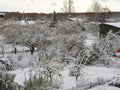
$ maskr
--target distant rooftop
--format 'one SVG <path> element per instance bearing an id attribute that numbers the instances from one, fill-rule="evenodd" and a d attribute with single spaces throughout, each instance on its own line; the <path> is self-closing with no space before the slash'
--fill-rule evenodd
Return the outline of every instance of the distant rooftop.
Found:
<path id="1" fill-rule="evenodd" d="M 5 13 L 1 12 L 0 11 L 0 15 L 5 15 Z"/>
<path id="2" fill-rule="evenodd" d="M 120 28 L 120 22 L 106 22 L 108 23 L 104 23 L 104 24 L 116 27 Z"/>

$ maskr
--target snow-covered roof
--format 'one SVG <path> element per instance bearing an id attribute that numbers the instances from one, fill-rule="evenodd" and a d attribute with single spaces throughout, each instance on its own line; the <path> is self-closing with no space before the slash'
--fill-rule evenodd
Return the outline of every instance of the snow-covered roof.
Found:
<path id="1" fill-rule="evenodd" d="M 120 28 L 120 22 L 106 22 L 108 23 L 104 23 L 104 24 L 116 27 Z"/>
<path id="2" fill-rule="evenodd" d="M 5 13 L 1 13 L 0 11 L 0 15 L 5 15 Z"/>

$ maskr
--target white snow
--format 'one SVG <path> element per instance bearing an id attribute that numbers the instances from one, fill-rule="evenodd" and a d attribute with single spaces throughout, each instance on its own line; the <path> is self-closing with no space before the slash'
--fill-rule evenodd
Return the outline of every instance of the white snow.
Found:
<path id="1" fill-rule="evenodd" d="M 14 48 L 12 44 L 3 44 L 4 53 L 5 52 L 10 52 L 14 51 Z M 25 51 L 29 50 L 29 48 L 24 46 L 18 45 L 14 46 L 16 47 L 17 51 Z M 2 52 L 2 48 L 0 48 L 0 52 Z"/>
<path id="2" fill-rule="evenodd" d="M 16 75 L 14 79 L 14 83 L 15 82 L 20 85 L 23 86 L 24 86 L 25 80 L 29 80 L 30 76 L 31 73 L 32 77 L 34 75 L 38 72 L 39 73 L 43 71 L 43 69 L 42 68 L 38 69 L 38 68 L 32 71 L 32 69 L 28 68 L 24 68 L 26 69 L 19 69 L 12 71 L 11 71 L 7 73 L 15 74 Z"/>
<path id="3" fill-rule="evenodd" d="M 0 12 L 0 15 L 5 15 L 5 13 Z"/>
<path id="4" fill-rule="evenodd" d="M 35 23 L 35 21 L 26 21 L 25 23 L 25 20 L 20 20 L 22 21 L 17 21 L 17 23 L 24 26 L 25 25 L 30 25 Z"/>
<path id="5" fill-rule="evenodd" d="M 104 85 L 101 85 L 97 86 L 91 89 L 86 89 L 89 90 L 120 90 L 120 88 L 119 88 L 112 86 Z"/>
<path id="6" fill-rule="evenodd" d="M 82 19 L 80 18 L 68 18 L 69 20 L 74 21 L 82 21 Z"/>
<path id="7" fill-rule="evenodd" d="M 81 70 L 85 73 L 82 74 L 86 77 L 84 77 L 88 82 L 87 83 L 91 82 L 95 82 L 99 79 L 104 79 L 102 80 L 106 81 L 110 80 L 116 77 L 119 77 L 120 70 L 116 68 L 112 68 L 102 67 L 90 66 L 87 66 Z"/>
<path id="8" fill-rule="evenodd" d="M 92 45 L 94 41 L 92 40 L 85 40 L 85 45 L 87 46 L 91 46 Z"/>
<path id="9" fill-rule="evenodd" d="M 86 38 L 85 43 L 86 46 L 91 46 L 93 44 L 98 42 L 98 38 L 92 34 L 90 33 L 86 33 L 87 40 Z"/>
<path id="10" fill-rule="evenodd" d="M 105 24 L 113 26 L 120 28 L 120 22 L 110 22 L 106 23 L 103 24 Z"/>
<path id="11" fill-rule="evenodd" d="M 82 68 L 82 73 L 84 80 L 83 78 L 84 82 L 83 80 L 83 86 L 85 83 L 85 85 L 90 83 L 94 83 L 98 82 L 98 79 L 102 79 L 105 83 L 106 82 L 113 79 L 117 77 L 119 77 L 120 70 L 116 68 L 99 67 L 94 66 L 86 66 Z M 62 84 L 60 89 L 65 90 L 69 90 L 76 87 L 76 78 L 72 76 L 69 76 L 69 66 L 66 66 L 62 72 L 61 70 L 61 74 L 63 77 L 63 84 Z M 14 74 L 16 74 L 16 76 L 14 80 L 14 82 L 15 82 L 22 86 L 23 86 L 26 79 L 27 81 L 30 77 L 29 78 L 30 73 L 28 72 L 32 69 L 28 68 L 24 68 L 26 69 L 20 69 L 9 72 L 9 73 Z M 91 89 L 87 89 L 90 90 L 117 90 L 119 89 L 111 86 L 101 85 L 102 86 L 97 86 Z M 34 69 L 36 70 L 32 71 L 32 75 L 34 75 L 38 69 Z M 43 71 L 43 69 L 39 69 L 39 71 Z M 100 89 L 100 88 L 104 88 L 105 89 Z M 79 81 L 79 78 L 78 79 Z"/>
<path id="12" fill-rule="evenodd" d="M 69 68 L 67 67 L 65 67 L 64 71 L 61 71 L 61 73 L 63 77 L 63 83 L 61 87 L 62 90 L 68 90 L 72 88 L 72 87 L 76 87 L 76 82 L 75 77 L 70 77 L 69 74 Z"/>
<path id="13" fill-rule="evenodd" d="M 85 66 L 81 68 L 81 71 L 83 71 L 79 74 L 82 74 L 79 76 L 77 82 L 75 76 L 69 76 L 70 65 L 64 65 L 64 70 L 60 72 L 63 78 L 63 82 L 60 88 L 60 90 L 71 90 L 72 88 L 76 88 L 77 84 L 79 83 L 80 77 L 82 78 L 80 82 L 84 85 L 92 83 L 96 83 L 100 81 L 98 80 L 102 80 L 107 83 L 107 82 L 112 80 L 115 78 L 116 78 L 120 77 L 120 69 L 116 68 L 99 67 L 95 66 Z M 33 75 L 35 75 L 37 71 L 39 70 L 39 74 L 41 75 L 43 70 L 45 69 L 41 68 L 38 69 L 38 66 L 37 69 L 29 68 L 33 65 L 37 65 L 35 64 L 38 63 L 38 54 L 37 50 L 34 54 L 35 55 L 30 55 L 30 52 L 23 52 L 30 49 L 24 46 L 15 46 L 17 49 L 17 51 L 21 51 L 19 53 L 15 54 L 11 53 L 14 49 L 13 45 L 11 44 L 5 44 L 5 42 L 1 43 L 1 47 L 4 46 L 3 48 L 1 48 L 0 47 L 0 52 L 2 52 L 2 49 L 4 49 L 5 52 L 9 52 L 10 53 L 5 53 L 4 57 L 1 53 L 1 61 L 2 60 L 9 60 L 8 57 L 9 56 L 10 56 L 12 60 L 16 61 L 16 65 L 19 66 L 15 68 L 18 70 L 11 71 L 7 73 L 15 74 L 16 75 L 14 81 L 15 82 L 22 86 L 24 86 L 24 84 L 25 80 L 29 80 L 30 76 L 30 72 Z M 52 45 L 47 49 L 51 49 L 46 53 L 50 53 L 50 54 L 55 51 L 54 48 L 56 49 L 55 46 L 56 45 L 58 45 L 57 48 L 60 50 L 63 44 L 62 40 L 60 38 L 64 35 L 59 35 L 53 34 L 57 32 L 52 32 L 52 34 L 50 33 L 51 36 L 48 34 L 47 39 L 48 37 L 51 42 L 53 39 L 56 44 L 54 45 Z M 92 46 L 92 44 L 99 42 L 98 39 L 99 38 L 92 33 L 90 32 L 85 32 L 87 37 L 85 41 L 84 40 L 84 45 L 87 46 Z M 106 84 L 104 85 L 99 85 L 87 90 L 120 90 L 119 88 L 111 86 L 109 86 Z M 17 21 L 10 22 L 12 21 L 7 22 L 6 24 L 22 25 L 23 26 L 30 25 L 35 23 L 35 21 L 29 21 L 25 22 L 25 20 L 22 20 L 20 21 L 15 22 Z M 70 35 L 68 38 L 66 34 L 65 40 L 69 39 L 68 40 L 68 42 L 70 37 L 70 39 L 76 37 L 78 38 L 78 39 L 74 39 L 79 41 L 80 40 L 79 37 L 79 35 L 75 34 L 75 36 Z M 120 27 L 120 23 L 105 23 L 108 24 L 113 25 L 119 27 Z M 82 19 L 76 18 L 69 18 L 70 20 L 77 21 L 82 21 Z M 60 54 L 59 50 L 56 50 L 55 54 L 57 54 L 55 57 L 58 59 L 57 55 L 59 56 Z M 49 33 L 50 31 L 48 31 L 46 32 L 47 29 L 45 29 L 44 31 L 46 34 Z M 2 42 L 2 38 L 0 35 L 0 39 Z M 56 40 L 59 38 L 60 42 Z M 39 27 L 38 29 L 42 29 L 42 27 L 41 28 Z M 24 68 L 25 69 L 20 69 L 20 68 Z M 44 23 L 44 20 L 43 22 L 40 23 Z M 59 45 L 60 43 L 62 45 Z M 43 32 L 42 30 L 40 31 Z M 55 64 L 57 65 L 56 62 Z M 36 67 L 36 66 L 32 66 L 35 67 Z M 69 24 L 68 22 L 67 24 Z M 51 28 L 50 30 L 52 30 Z M 45 37 L 44 39 L 46 39 Z M 44 29 L 44 26 L 43 27 Z M 48 29 L 49 30 L 49 27 Z M 42 42 L 42 39 L 41 40 Z M 65 48 L 66 50 L 66 47 Z"/>
<path id="14" fill-rule="evenodd" d="M 14 71 L 10 71 L 9 73 L 14 74 L 16 75 L 14 81 L 15 82 L 22 86 L 23 86 L 26 78 L 27 80 L 29 76 L 28 76 L 24 73 L 29 72 L 30 69 L 28 68 L 24 69 L 19 69 Z"/>
<path id="15" fill-rule="evenodd" d="M 82 73 L 81 74 L 83 78 L 84 79 L 80 79 L 82 80 L 84 80 L 79 82 L 83 83 L 80 85 L 84 85 L 82 86 L 92 83 L 94 84 L 100 81 L 97 80 L 104 80 L 102 81 L 106 82 L 115 78 L 119 77 L 120 70 L 116 68 L 99 67 L 98 67 L 94 66 L 86 66 L 81 69 Z M 76 87 L 76 83 L 77 83 L 80 81 L 75 82 L 77 81 L 76 80 L 74 76 L 69 76 L 69 68 L 68 66 L 62 71 L 61 72 L 61 73 L 63 77 L 63 84 L 61 85 L 61 89 L 64 90 L 71 90 L 71 89 Z M 91 89 L 87 89 L 90 90 L 118 90 L 118 88 L 111 86 L 103 85 L 105 86 L 101 85 L 102 86 L 98 85 L 100 86 L 96 86 Z M 100 88 L 104 88 L 105 89 L 100 89 Z M 79 78 L 78 78 L 79 81 L 80 80 Z"/>

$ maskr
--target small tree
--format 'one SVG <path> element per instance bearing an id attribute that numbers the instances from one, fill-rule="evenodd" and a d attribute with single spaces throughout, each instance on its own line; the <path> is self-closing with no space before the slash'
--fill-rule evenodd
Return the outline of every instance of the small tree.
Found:
<path id="1" fill-rule="evenodd" d="M 107 13 L 105 12 L 110 12 L 110 10 L 106 5 L 105 7 L 100 4 L 99 2 L 95 1 L 93 1 L 93 2 L 89 8 L 87 12 L 94 12 L 95 14 L 94 19 L 95 17 L 95 21 L 98 20 L 103 22 L 104 20 L 105 22 L 105 18 L 108 16 L 106 16 L 107 14 L 104 15 L 104 16 L 100 14 L 102 12 Z M 90 16 L 90 18 L 91 18 L 91 17 Z"/>
<path id="2" fill-rule="evenodd" d="M 56 60 L 56 62 L 52 60 L 46 59 L 41 59 L 43 60 L 39 61 L 39 65 L 37 64 L 38 66 L 37 67 L 35 66 L 37 70 L 35 71 L 35 69 L 33 69 L 34 71 L 30 70 L 30 72 L 28 72 L 30 76 L 29 80 L 26 80 L 25 83 L 25 90 L 53 90 L 53 88 L 59 88 L 59 87 L 61 84 L 61 75 L 59 71 L 62 70 L 62 65 L 59 65 L 57 62 Z M 33 73 L 33 72 L 37 72 L 36 73 L 34 76 Z M 38 69 L 38 68 L 43 68 L 39 70 Z"/>
<path id="3" fill-rule="evenodd" d="M 108 10 L 108 8 L 107 7 L 103 7 L 99 2 L 95 1 L 93 1 L 93 2 L 90 7 L 89 6 L 88 12 L 104 12 Z"/>
<path id="4" fill-rule="evenodd" d="M 70 13 L 75 12 L 74 3 L 74 1 L 72 0 L 66 0 L 63 2 L 63 6 L 62 11 L 65 13 Z"/>

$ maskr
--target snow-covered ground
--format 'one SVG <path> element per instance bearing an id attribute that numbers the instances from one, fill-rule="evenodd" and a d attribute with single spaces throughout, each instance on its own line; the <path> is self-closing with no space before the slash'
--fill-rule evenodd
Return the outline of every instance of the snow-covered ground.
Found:
<path id="1" fill-rule="evenodd" d="M 61 85 L 61 89 L 64 90 L 68 90 L 74 87 L 76 87 L 76 82 L 75 77 L 70 77 L 69 74 L 69 68 L 67 67 L 66 66 L 62 72 L 61 70 L 61 73 L 63 77 L 63 84 Z"/>
<path id="2" fill-rule="evenodd" d="M 75 90 L 72 88 L 76 88 L 77 84 L 79 81 L 80 80 L 84 80 L 82 81 L 80 81 L 82 83 L 80 86 L 81 87 L 85 87 L 83 86 L 91 83 L 95 86 L 93 88 L 89 89 L 86 90 L 120 90 L 120 88 L 114 87 L 115 86 L 110 86 L 106 83 L 109 82 L 116 78 L 120 77 L 119 74 L 120 76 L 120 70 L 116 68 L 99 67 L 91 66 L 85 66 L 81 69 L 82 73 L 81 74 L 83 79 L 80 79 L 79 78 L 81 78 L 81 76 L 78 78 L 78 81 L 76 81 L 76 80 L 75 76 L 69 76 L 69 68 L 70 70 L 69 66 L 65 66 L 63 71 L 61 71 L 61 74 L 63 78 L 63 82 L 60 88 L 60 90 Z M 12 71 L 8 73 L 15 74 L 16 74 L 16 76 L 14 80 L 14 82 L 18 83 L 18 84 L 23 86 L 26 79 L 27 81 L 29 78 L 30 73 L 29 75 L 30 68 L 26 68 L 24 69 L 20 69 L 13 71 Z M 99 85 L 96 84 L 101 82 L 102 80 L 103 84 Z M 32 71 L 32 74 L 35 74 L 35 71 Z M 40 70 L 39 68 L 39 71 L 43 71 L 43 69 Z M 78 84 L 79 85 L 81 83 Z M 80 90 L 82 90 L 81 88 Z"/>
<path id="3" fill-rule="evenodd" d="M 12 44 L 3 44 L 3 46 L 1 46 L 2 48 L 0 48 L 0 52 L 2 52 L 2 49 L 5 50 L 3 51 L 8 53 L 9 51 L 9 53 L 14 51 L 14 47 L 16 48 L 18 52 L 23 51 L 31 50 L 27 47 L 18 45 L 14 46 Z"/>
<path id="4" fill-rule="evenodd" d="M 80 68 L 80 75 L 76 81 L 76 76 L 69 76 L 70 70 L 72 66 L 73 65 L 68 64 L 67 65 L 63 65 L 63 67 L 64 69 L 60 71 L 60 73 L 62 76 L 62 80 L 63 80 L 59 90 L 120 90 L 120 88 L 114 86 L 110 86 L 109 83 L 110 82 L 116 82 L 115 80 L 120 77 L 120 72 L 119 68 L 112 68 L 114 67 L 109 68 L 104 66 L 105 67 L 99 66 L 101 67 L 95 66 L 88 66 L 84 65 L 84 66 Z M 24 84 L 25 80 L 29 80 L 30 76 L 30 71 L 34 76 L 38 70 L 42 72 L 44 70 L 35 66 L 39 61 L 38 51 L 35 51 L 33 55 L 30 54 L 30 52 L 24 52 L 29 50 L 29 48 L 22 45 L 23 46 L 18 45 L 14 46 L 11 44 L 5 44 L 4 41 L 2 43 L 2 36 L 0 36 L 1 43 L 0 52 L 1 52 L 0 57 L 1 55 L 0 59 L 4 61 L 5 59 L 6 61 L 10 59 L 15 61 L 17 66 L 16 65 L 16 69 L 8 72 L 8 73 L 16 75 L 14 79 L 14 82 L 18 83 L 19 85 L 24 86 Z M 77 34 L 75 33 L 73 37 L 72 34 L 68 35 L 65 34 L 64 36 L 64 40 L 62 41 L 63 36 L 61 33 L 55 34 L 57 36 L 52 35 L 51 33 L 47 34 L 47 33 L 51 31 L 46 31 L 46 29 L 45 28 L 44 33 L 42 31 L 38 33 L 41 33 L 48 35 L 47 40 L 48 40 L 53 43 L 54 40 L 54 44 L 49 46 L 47 53 L 49 53 L 53 52 L 52 55 L 54 52 L 54 55 L 57 54 L 55 57 L 50 58 L 51 61 L 53 58 L 59 59 L 61 59 L 56 56 L 61 52 L 56 53 L 57 50 L 55 52 L 54 48 L 57 49 L 60 49 L 64 47 L 63 53 L 67 51 L 66 45 L 72 38 L 74 41 L 74 36 L 75 37 L 79 38 L 75 40 L 82 41 L 79 37 L 81 33 Z M 88 47 L 92 46 L 92 44 L 99 42 L 99 39 L 94 33 L 86 31 L 79 31 L 85 34 L 84 36 L 86 37 L 84 43 L 84 45 Z M 22 26 L 30 25 L 36 23 L 33 21 L 29 21 L 25 22 L 24 20 L 21 21 L 13 22 L 13 24 L 15 23 Z M 16 53 L 18 54 L 11 53 L 14 51 L 14 47 L 16 47 L 18 52 Z M 77 20 L 76 18 L 71 18 L 72 21 Z M 3 57 L 2 52 L 3 50 L 5 54 Z M 55 30 L 51 32 L 54 33 L 54 31 L 58 31 L 56 30 Z M 60 39 L 59 40 L 58 42 L 56 38 Z M 38 27 L 39 31 L 43 28 L 40 28 L 40 30 Z M 43 47 L 44 45 L 47 42 L 44 42 Z M 73 51 L 77 50 L 73 48 Z M 34 67 L 37 67 L 35 69 L 32 68 Z M 81 21 L 81 19 L 80 19 L 77 21 Z M 58 45 L 60 44 L 65 44 L 63 45 Z M 37 34 L 34 31 L 35 35 Z M 81 89 L 81 88 L 85 88 L 86 89 Z M 53 60 L 52 65 L 54 61 L 55 60 Z M 59 62 L 57 63 L 61 63 L 63 62 Z M 78 88 L 79 86 L 79 89 L 75 89 Z M 46 39 L 45 36 L 44 39 Z M 46 45 L 45 49 L 47 47 Z M 42 58 L 43 60 L 45 59 L 43 58 Z M 50 29 L 49 27 L 48 30 Z M 40 46 L 39 48 L 41 48 Z M 70 63 L 72 63 L 71 61 Z M 33 67 L 31 66 L 33 65 Z M 91 88 L 90 86 L 91 84 Z M 72 54 L 72 51 L 71 52 Z"/>
<path id="5" fill-rule="evenodd" d="M 84 77 L 85 75 L 84 80 L 87 80 L 87 83 L 92 82 L 94 82 L 98 80 L 99 79 L 103 79 L 104 82 L 111 80 L 114 78 L 115 78 L 119 77 L 120 71 L 118 68 L 112 68 L 102 67 L 90 66 L 86 66 L 82 69 L 83 75 Z"/>
<path id="6" fill-rule="evenodd" d="M 8 73 L 15 74 L 16 75 L 14 79 L 14 82 L 18 83 L 19 85 L 24 86 L 25 79 L 27 79 L 28 81 L 29 75 L 26 75 L 27 71 L 28 73 L 30 69 L 28 68 L 25 69 L 20 69 L 8 72 Z"/>
<path id="7" fill-rule="evenodd" d="M 31 69 L 33 68 L 27 68 L 23 69 L 19 69 L 12 71 L 11 71 L 7 73 L 14 74 L 16 75 L 14 79 L 14 82 L 20 85 L 20 86 L 24 86 L 25 81 L 30 79 L 30 75 L 35 76 L 33 75 L 37 74 L 37 72 L 41 73 L 39 72 L 43 73 L 41 72 L 44 71 L 42 68 L 38 69 L 38 68 L 34 70 Z"/>
<path id="8" fill-rule="evenodd" d="M 77 83 L 80 89 L 81 90 L 83 89 L 84 90 L 88 89 L 89 90 L 118 90 L 118 88 L 113 86 L 109 86 L 108 83 L 109 82 L 116 78 L 120 77 L 120 70 L 117 68 L 111 68 L 103 67 L 89 66 L 85 66 L 85 67 L 81 69 L 81 75 L 78 79 Z M 88 88 L 92 88 L 90 89 Z M 83 81 L 80 81 L 81 80 Z"/>
<path id="9" fill-rule="evenodd" d="M 23 20 L 19 21 L 10 20 L 8 21 L 2 22 L 6 25 L 12 25 L 10 24 L 17 25 L 26 26 L 27 25 L 31 25 L 35 23 L 35 21 L 30 20 L 32 21 L 27 21 Z"/>
<path id="10" fill-rule="evenodd" d="M 26 25 L 30 25 L 35 23 L 35 21 L 26 21 L 25 23 L 25 20 L 20 20 L 22 21 L 17 21 L 17 23 L 23 26 Z"/>
<path id="11" fill-rule="evenodd" d="M 99 85 L 101 86 L 97 86 L 91 89 L 87 89 L 90 90 L 120 90 L 120 88 L 118 88 L 113 86 L 103 85 Z"/>
<path id="12" fill-rule="evenodd" d="M 90 46 L 95 43 L 99 42 L 99 41 L 98 37 L 94 35 L 91 33 L 86 33 L 87 40 L 86 38 L 85 43 L 86 46 Z"/>

